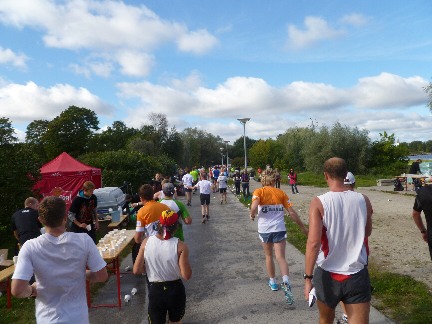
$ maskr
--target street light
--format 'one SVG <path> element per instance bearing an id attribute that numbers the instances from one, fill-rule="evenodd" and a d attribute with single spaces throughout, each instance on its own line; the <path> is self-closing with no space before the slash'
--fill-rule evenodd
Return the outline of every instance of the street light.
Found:
<path id="1" fill-rule="evenodd" d="M 242 125 L 243 123 L 244 133 L 244 146 L 245 162 L 244 160 L 245 165 L 245 169 L 247 172 L 247 157 L 246 146 L 245 131 L 245 127 L 246 123 L 251 119 L 249 118 L 239 118 L 241 119 L 237 119 Z"/>
<path id="2" fill-rule="evenodd" d="M 223 150 L 225 149 L 221 148 L 220 147 L 220 151 L 222 159 L 221 166 L 223 166 L 223 156 L 224 158 Z"/>
<path id="3" fill-rule="evenodd" d="M 228 146 L 227 146 L 230 141 L 225 140 L 224 143 L 225 141 L 226 147 L 226 158 L 227 170 L 229 166 L 229 159 L 228 150 Z"/>

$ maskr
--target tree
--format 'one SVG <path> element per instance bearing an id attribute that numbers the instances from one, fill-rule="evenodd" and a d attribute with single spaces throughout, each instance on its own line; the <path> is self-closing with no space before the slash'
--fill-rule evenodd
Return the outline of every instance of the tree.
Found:
<path id="1" fill-rule="evenodd" d="M 125 181 L 131 183 L 131 187 L 136 192 L 141 185 L 145 183 L 149 183 L 156 172 L 173 175 L 176 169 L 176 166 L 174 161 L 165 156 L 157 156 L 145 155 L 134 151 L 118 150 L 120 151 L 98 152 L 90 153 L 80 156 L 79 160 L 85 163 L 102 169 L 102 175 L 104 186 L 122 186 Z"/>
<path id="2" fill-rule="evenodd" d="M 43 137 L 43 141 L 46 142 L 46 149 L 48 158 L 53 158 L 63 152 L 67 152 L 73 156 L 78 156 L 87 152 L 90 140 L 92 140 L 93 132 L 99 129 L 99 122 L 95 112 L 85 108 L 80 108 L 75 106 L 71 106 L 53 119 L 48 125 L 48 129 Z"/>
<path id="3" fill-rule="evenodd" d="M 39 158 L 40 162 L 44 162 L 49 160 L 47 156 L 45 148 L 46 144 L 44 141 L 45 135 L 48 129 L 49 121 L 47 120 L 35 120 L 28 125 L 26 131 L 26 143 L 33 151 Z"/>
<path id="4" fill-rule="evenodd" d="M 112 126 L 103 131 L 99 134 L 94 134 L 92 139 L 89 143 L 89 152 L 115 151 L 125 149 L 128 143 L 135 135 L 139 133 L 138 129 L 132 128 L 128 128 L 123 121 L 113 121 Z"/>
<path id="5" fill-rule="evenodd" d="M 0 121 L 0 145 L 4 145 L 16 143 L 17 139 L 14 135 L 15 132 L 9 119 L 1 116 Z"/>
<path id="6" fill-rule="evenodd" d="M 223 140 L 219 136 L 215 136 L 204 131 L 193 128 L 186 128 L 180 135 L 183 145 L 183 153 L 182 166 L 186 167 L 201 166 L 208 166 L 216 164 L 220 161 L 220 148 L 225 147 Z"/>
<path id="7" fill-rule="evenodd" d="M 0 169 L 4 171 L 0 179 L 0 198 L 3 204 L 0 210 L 0 231 L 10 233 L 10 220 L 13 213 L 18 209 L 23 207 L 24 200 L 28 197 L 33 195 L 32 188 L 39 176 L 39 172 L 40 164 L 37 157 L 27 145 L 21 143 L 12 145 L 0 145 Z M 1 234 L 0 239 L 5 237 L 6 235 Z"/>
<path id="8" fill-rule="evenodd" d="M 394 134 L 389 135 L 385 132 L 378 134 L 380 135 L 380 139 L 372 143 L 371 152 L 373 159 L 371 160 L 370 169 L 371 172 L 377 174 L 390 175 L 394 175 L 406 172 L 408 159 L 408 151 L 406 147 L 402 146 L 395 146 L 395 138 Z"/>

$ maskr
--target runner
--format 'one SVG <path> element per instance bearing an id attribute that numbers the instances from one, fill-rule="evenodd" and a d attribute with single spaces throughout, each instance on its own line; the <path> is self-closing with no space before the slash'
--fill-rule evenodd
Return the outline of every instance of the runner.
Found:
<path id="1" fill-rule="evenodd" d="M 207 180 L 207 175 L 208 174 L 205 173 L 201 174 L 201 180 L 194 186 L 191 188 L 199 188 L 200 192 L 200 198 L 202 213 L 202 224 L 205 224 L 206 220 L 209 220 L 210 216 L 209 215 L 210 195 L 211 191 L 211 186 L 212 186 L 211 182 Z"/>

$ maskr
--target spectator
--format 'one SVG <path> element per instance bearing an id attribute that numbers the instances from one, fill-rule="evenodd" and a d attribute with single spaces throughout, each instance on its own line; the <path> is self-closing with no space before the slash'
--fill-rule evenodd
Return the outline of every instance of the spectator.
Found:
<path id="1" fill-rule="evenodd" d="M 368 257 L 364 239 L 372 233 L 372 207 L 368 197 L 346 188 L 344 181 L 347 175 L 347 168 L 344 159 L 334 157 L 326 161 L 324 165 L 324 175 L 329 187 L 329 192 L 312 199 L 309 210 L 309 233 L 306 247 L 304 280 L 305 278 L 304 296 L 307 301 L 312 287 L 312 278 L 315 286 L 320 323 L 334 323 L 336 305 L 341 301 L 345 304 L 346 311 L 350 322 L 355 323 L 368 323 L 370 307 L 371 289 L 367 263 Z M 314 272 L 315 263 L 317 267 Z"/>
<path id="2" fill-rule="evenodd" d="M 35 238 L 41 235 L 40 229 L 43 227 L 38 218 L 38 210 L 39 204 L 37 199 L 32 197 L 28 197 L 23 204 L 25 208 L 14 213 L 11 220 L 11 225 L 13 233 L 22 248 L 22 246 L 27 240 Z"/>
<path id="3" fill-rule="evenodd" d="M 238 195 L 240 194 L 241 178 L 240 172 L 239 170 L 235 170 L 235 173 L 233 178 L 236 192 L 236 195 Z"/>
<path id="4" fill-rule="evenodd" d="M 242 174 L 241 177 L 242 187 L 243 197 L 246 198 L 250 196 L 249 188 L 249 184 L 250 178 L 248 174 L 246 169 L 244 169 Z"/>
<path id="5" fill-rule="evenodd" d="M 275 170 L 275 187 L 280 189 L 281 177 L 281 175 L 277 167 Z"/>
<path id="6" fill-rule="evenodd" d="M 292 193 L 294 194 L 299 194 L 299 192 L 297 188 L 297 175 L 291 167 L 289 174 L 288 172 L 289 185 L 290 184 L 292 189 Z"/>
<path id="7" fill-rule="evenodd" d="M 108 276 L 105 262 L 100 255 L 98 249 L 87 234 L 65 232 L 67 219 L 65 202 L 60 197 L 47 197 L 40 203 L 39 214 L 42 223 L 46 229 L 46 233 L 34 239 L 27 241 L 21 249 L 12 279 L 12 294 L 16 297 L 21 298 L 36 297 L 36 322 L 41 324 L 50 323 L 89 323 L 86 293 L 86 280 L 93 282 L 102 282 L 107 280 Z M 28 282 L 34 272 L 37 281 L 30 286 Z"/>
<path id="8" fill-rule="evenodd" d="M 99 228 L 99 223 L 97 215 L 97 197 L 93 193 L 95 189 L 94 183 L 90 181 L 86 181 L 83 185 L 83 189 L 79 191 L 78 195 L 73 199 L 71 206 L 69 210 L 68 216 L 70 224 L 70 231 L 77 233 L 87 233 L 93 240 L 96 245 L 96 232 Z"/>

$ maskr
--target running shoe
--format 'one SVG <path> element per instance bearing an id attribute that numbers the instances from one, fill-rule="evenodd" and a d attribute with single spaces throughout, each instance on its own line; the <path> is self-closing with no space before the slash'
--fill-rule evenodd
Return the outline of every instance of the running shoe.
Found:
<path id="1" fill-rule="evenodd" d="M 272 291 L 278 291 L 279 288 L 277 284 L 275 283 L 271 284 L 273 283 L 270 283 L 270 279 L 268 282 L 268 286 L 270 287 Z"/>
<path id="2" fill-rule="evenodd" d="M 292 305 L 294 302 L 294 297 L 289 284 L 290 283 L 281 283 L 281 289 L 284 290 L 285 298 L 286 302 L 290 305 Z"/>
<path id="3" fill-rule="evenodd" d="M 337 320 L 337 324 L 348 324 L 348 318 L 346 314 L 342 314 L 344 315 L 339 319 Z"/>

